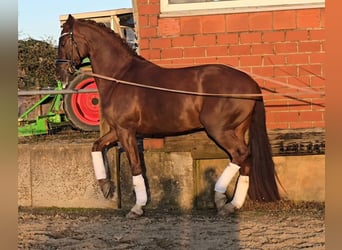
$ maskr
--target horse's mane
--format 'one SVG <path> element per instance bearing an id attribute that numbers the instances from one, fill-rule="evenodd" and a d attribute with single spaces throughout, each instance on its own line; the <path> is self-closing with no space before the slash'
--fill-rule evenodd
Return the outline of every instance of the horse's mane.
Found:
<path id="1" fill-rule="evenodd" d="M 129 45 L 125 39 L 124 39 L 118 34 L 114 31 L 108 27 L 103 23 L 100 23 L 93 20 L 83 19 L 77 19 L 79 22 L 88 24 L 96 26 L 102 30 L 103 31 L 107 33 L 115 39 L 120 41 L 120 44 L 129 51 L 131 55 L 138 57 L 145 60 L 145 59 L 136 53 Z"/>

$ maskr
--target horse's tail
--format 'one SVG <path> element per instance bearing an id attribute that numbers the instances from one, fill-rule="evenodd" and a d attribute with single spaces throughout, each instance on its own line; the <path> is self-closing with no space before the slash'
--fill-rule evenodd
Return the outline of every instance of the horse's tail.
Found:
<path id="1" fill-rule="evenodd" d="M 275 171 L 274 163 L 272 157 L 272 153 L 271 148 L 267 134 L 264 103 L 262 99 L 256 102 L 252 116 L 252 120 L 249 129 L 249 144 L 251 155 L 251 160 L 250 185 L 248 193 L 250 198 L 257 201 L 275 201 L 280 199 L 280 197 L 277 185 L 277 180 L 279 181 Z"/>

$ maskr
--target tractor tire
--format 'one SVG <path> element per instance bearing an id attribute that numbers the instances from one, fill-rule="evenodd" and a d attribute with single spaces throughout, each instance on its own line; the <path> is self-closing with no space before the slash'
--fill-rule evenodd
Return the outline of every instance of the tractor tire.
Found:
<path id="1" fill-rule="evenodd" d="M 96 91 L 91 93 L 87 93 L 65 94 L 63 100 L 63 107 L 68 119 L 72 124 L 74 128 L 84 131 L 99 131 L 100 117 L 100 112 L 99 95 Z M 84 75 L 78 75 L 68 84 L 67 89 L 97 89 L 95 78 Z"/>

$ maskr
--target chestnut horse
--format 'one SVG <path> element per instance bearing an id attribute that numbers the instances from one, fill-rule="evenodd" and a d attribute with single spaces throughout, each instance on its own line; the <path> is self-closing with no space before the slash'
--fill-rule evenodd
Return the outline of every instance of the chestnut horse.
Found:
<path id="1" fill-rule="evenodd" d="M 215 203 L 219 214 L 225 216 L 240 208 L 243 204 L 247 195 L 253 200 L 262 201 L 275 201 L 280 199 L 276 175 L 265 124 L 265 110 L 260 88 L 256 82 L 247 74 L 228 66 L 216 64 L 179 68 L 163 68 L 137 55 L 120 36 L 102 24 L 87 20 L 78 20 L 70 15 L 63 25 L 59 41 L 57 65 L 57 77 L 63 81 L 80 65 L 83 58 L 90 57 L 93 73 L 125 81 L 144 84 L 150 86 L 183 91 L 179 93 L 128 85 L 102 78 L 96 78 L 101 104 L 102 116 L 110 126 L 110 131 L 94 142 L 91 152 L 95 175 L 105 197 L 109 198 L 113 196 L 114 188 L 109 176 L 105 153 L 108 146 L 120 142 L 127 154 L 131 169 L 136 199 L 136 203 L 126 217 L 134 218 L 142 215 L 147 199 L 145 180 L 142 174 L 142 161 L 139 157 L 137 142 L 137 135 L 145 137 L 154 136 L 169 136 L 204 129 L 210 138 L 216 142 L 228 155 L 230 162 L 215 184 Z M 239 175 L 232 200 L 228 200 L 226 193 L 227 186 L 238 171 Z M 209 96 L 200 93 L 234 94 L 231 96 Z M 247 143 L 245 133 L 249 131 Z M 189 94 L 185 91 L 193 93 L 199 94 Z M 241 97 L 235 95 L 241 93 Z"/>

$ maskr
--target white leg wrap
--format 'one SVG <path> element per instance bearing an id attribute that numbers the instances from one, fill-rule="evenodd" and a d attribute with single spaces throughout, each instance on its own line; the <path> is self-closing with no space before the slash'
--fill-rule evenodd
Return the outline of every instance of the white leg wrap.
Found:
<path id="1" fill-rule="evenodd" d="M 234 194 L 233 200 L 231 202 L 237 209 L 241 208 L 246 198 L 249 186 L 249 176 L 244 176 L 240 175 L 238 179 L 238 181 L 235 193 Z"/>
<path id="2" fill-rule="evenodd" d="M 133 184 L 136 196 L 136 204 L 141 206 L 145 206 L 147 201 L 147 195 L 146 188 L 143 176 L 140 174 L 141 175 L 133 176 Z"/>
<path id="3" fill-rule="evenodd" d="M 97 151 L 95 152 L 91 152 L 93 165 L 95 174 L 97 180 L 104 179 L 106 179 L 106 172 L 104 163 L 102 153 L 101 151 Z"/>
<path id="4" fill-rule="evenodd" d="M 228 186 L 234 176 L 238 171 L 240 168 L 239 166 L 233 163 L 228 163 L 230 164 L 226 167 L 221 175 L 215 185 L 215 191 L 222 193 L 225 193 Z"/>

